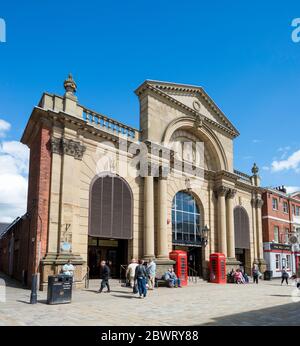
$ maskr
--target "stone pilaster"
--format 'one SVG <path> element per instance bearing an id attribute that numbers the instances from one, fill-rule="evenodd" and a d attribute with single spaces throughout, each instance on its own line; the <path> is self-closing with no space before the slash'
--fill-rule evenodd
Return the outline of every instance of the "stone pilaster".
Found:
<path id="1" fill-rule="evenodd" d="M 227 225 L 227 253 L 228 259 L 233 260 L 235 260 L 235 243 L 234 224 L 234 220 L 233 203 L 233 199 L 236 194 L 237 191 L 234 189 L 229 189 L 227 194 L 226 197 L 226 205 Z"/>
<path id="2" fill-rule="evenodd" d="M 167 220 L 167 179 L 162 173 L 161 176 L 158 180 L 158 211 L 157 209 L 158 215 L 158 221 L 157 244 L 157 257 L 156 261 L 157 267 L 157 275 L 161 276 L 167 271 L 169 267 L 175 264 L 175 262 L 169 259 L 168 246 Z"/>
<path id="3" fill-rule="evenodd" d="M 257 251 L 258 253 L 257 242 L 257 233 L 256 228 L 257 230 L 256 213 L 256 199 L 254 196 L 251 200 L 252 214 L 252 220 L 253 238 L 253 254 L 254 258 L 253 260 L 253 264 L 257 264 L 259 263 L 258 258 Z"/>
<path id="4" fill-rule="evenodd" d="M 163 177 L 162 177 L 158 179 L 158 191 L 159 195 L 158 214 L 158 240 L 157 247 L 158 251 L 157 256 L 158 259 L 169 259 L 168 248 L 167 225 L 167 179 Z"/>
<path id="5" fill-rule="evenodd" d="M 261 198 L 261 196 L 257 196 L 255 201 L 256 207 L 256 231 L 257 249 L 258 265 L 259 263 L 260 271 L 262 272 L 266 270 L 266 263 L 263 256 L 263 249 L 262 230 L 262 222 L 261 209 L 263 205 L 263 201 Z"/>
<path id="6" fill-rule="evenodd" d="M 227 247 L 226 216 L 226 208 L 225 197 L 228 191 L 228 188 L 223 186 L 219 186 L 215 191 L 216 196 L 218 199 L 218 248 L 219 252 L 224 254 L 227 258 Z"/>
<path id="7" fill-rule="evenodd" d="M 152 176 L 146 176 L 144 179 L 144 255 L 144 259 L 147 260 L 154 257 L 154 183 L 153 185 L 154 179 Z"/>

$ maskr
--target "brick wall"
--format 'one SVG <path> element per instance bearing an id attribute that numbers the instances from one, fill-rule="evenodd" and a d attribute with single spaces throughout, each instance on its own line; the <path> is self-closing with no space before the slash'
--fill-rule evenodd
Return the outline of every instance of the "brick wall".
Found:
<path id="1" fill-rule="evenodd" d="M 268 192 L 264 192 L 262 197 L 264 201 L 264 204 L 262 209 L 262 213 L 263 221 L 262 219 L 263 233 L 263 242 L 270 242 L 275 239 L 274 232 L 274 228 L 275 226 L 279 227 L 279 238 L 280 242 L 284 242 L 284 237 L 287 229 L 291 232 L 291 226 L 290 224 L 291 216 L 290 212 L 289 199 L 284 197 L 281 195 L 267 191 Z M 278 206 L 278 210 L 273 210 L 273 198 L 277 199 Z M 289 206 L 288 212 L 286 213 L 283 208 L 284 202 Z"/>

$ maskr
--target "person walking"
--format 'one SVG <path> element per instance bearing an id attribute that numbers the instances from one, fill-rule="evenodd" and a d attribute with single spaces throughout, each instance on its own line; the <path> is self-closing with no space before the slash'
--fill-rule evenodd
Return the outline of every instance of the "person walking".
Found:
<path id="1" fill-rule="evenodd" d="M 110 287 L 109 283 L 110 273 L 110 269 L 109 267 L 103 259 L 100 264 L 100 277 L 102 281 L 101 280 L 101 285 L 99 290 L 98 293 L 102 293 L 103 290 L 106 286 L 107 288 L 107 292 L 110 293 Z"/>
<path id="2" fill-rule="evenodd" d="M 144 265 L 144 261 L 140 259 L 138 262 L 138 264 L 135 271 L 135 280 L 137 281 L 138 291 L 140 298 L 145 298 L 147 294 L 146 282 L 147 278 L 147 273 L 146 269 Z"/>
<path id="3" fill-rule="evenodd" d="M 131 289 L 132 288 L 134 288 L 135 282 L 135 272 L 136 268 L 138 265 L 137 260 L 133 258 L 127 268 L 126 273 L 126 277 L 129 281 Z"/>
<path id="4" fill-rule="evenodd" d="M 259 269 L 257 264 L 254 264 L 252 270 L 253 279 L 253 283 L 254 283 L 258 284 L 259 274 Z"/>
<path id="5" fill-rule="evenodd" d="M 288 285 L 288 283 L 289 275 L 286 269 L 285 268 L 284 266 L 282 269 L 282 274 L 281 279 L 282 277 L 281 286 L 285 280 L 287 285 Z"/>
<path id="6" fill-rule="evenodd" d="M 156 268 L 156 262 L 155 264 L 153 257 L 149 262 L 147 266 L 148 281 L 149 289 L 152 290 L 153 290 L 155 286 Z"/>

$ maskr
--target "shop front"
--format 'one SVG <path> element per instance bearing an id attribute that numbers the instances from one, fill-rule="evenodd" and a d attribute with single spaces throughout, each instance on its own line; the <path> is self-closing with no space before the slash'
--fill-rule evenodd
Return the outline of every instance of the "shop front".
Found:
<path id="1" fill-rule="evenodd" d="M 291 276 L 295 271 L 293 267 L 292 258 L 292 250 L 291 245 L 274 243 L 273 242 L 264 243 L 264 257 L 267 264 L 267 270 L 272 271 L 273 278 L 280 278 L 282 274 L 282 269 L 285 268 L 289 274 Z"/>

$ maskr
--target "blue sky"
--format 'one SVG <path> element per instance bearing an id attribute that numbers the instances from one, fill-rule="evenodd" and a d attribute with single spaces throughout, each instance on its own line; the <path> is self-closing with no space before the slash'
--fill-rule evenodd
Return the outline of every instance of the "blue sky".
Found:
<path id="1" fill-rule="evenodd" d="M 19 140 L 33 106 L 37 103 L 43 91 L 63 94 L 62 82 L 71 71 L 78 85 L 78 97 L 81 104 L 134 126 L 138 128 L 139 110 L 138 101 L 133 91 L 144 79 L 156 79 L 203 86 L 242 134 L 235 141 L 235 168 L 249 173 L 254 161 L 259 165 L 263 185 L 275 185 L 300 186 L 300 141 L 299 134 L 300 44 L 292 41 L 292 19 L 300 17 L 300 1 L 277 2 L 271 1 L 192 1 L 123 1 L 77 1 L 67 2 L 48 0 L 38 3 L 34 1 L 18 2 L 3 2 L 0 11 L 0 18 L 5 19 L 7 32 L 6 43 L 0 43 L 0 118 L 11 125 L 2 134 L 0 125 L 1 154 L 22 160 L 26 156 L 13 142 Z M 14 148 L 7 152 L 2 147 L 8 143 Z"/>

